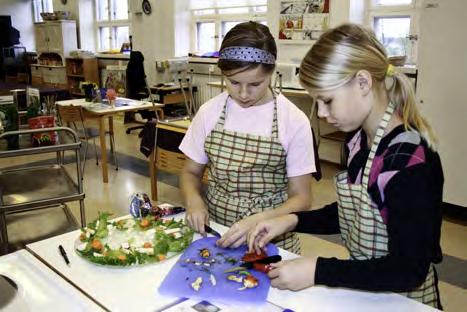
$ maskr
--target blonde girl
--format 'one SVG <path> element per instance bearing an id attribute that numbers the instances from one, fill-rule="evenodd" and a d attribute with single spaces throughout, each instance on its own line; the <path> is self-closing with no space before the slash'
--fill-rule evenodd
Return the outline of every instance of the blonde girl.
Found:
<path id="1" fill-rule="evenodd" d="M 295 213 L 262 222 L 247 236 L 250 249 L 259 251 L 271 238 L 289 231 L 326 234 L 340 233 L 343 242 L 351 258 L 344 260 L 314 256 L 278 263 L 269 274 L 273 286 L 295 290 L 314 285 L 322 285 L 360 289 L 370 291 L 392 291 L 441 309 L 436 270 L 433 264 L 441 261 L 440 235 L 442 191 L 444 180 L 439 155 L 434 151 L 435 139 L 428 123 L 420 114 L 416 105 L 413 88 L 407 77 L 389 63 L 384 47 L 375 37 L 373 32 L 358 25 L 344 24 L 323 34 L 303 59 L 300 69 L 300 82 L 318 104 L 318 115 L 337 128 L 350 134 L 346 145 L 348 157 L 347 170 L 338 174 L 335 179 L 338 201 L 321 209 Z"/>

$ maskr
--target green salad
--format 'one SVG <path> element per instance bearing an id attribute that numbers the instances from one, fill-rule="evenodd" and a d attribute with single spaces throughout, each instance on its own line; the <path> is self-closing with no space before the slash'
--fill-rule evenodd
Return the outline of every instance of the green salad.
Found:
<path id="1" fill-rule="evenodd" d="M 118 266 L 141 265 L 139 264 L 153 263 L 161 261 L 183 251 L 192 241 L 194 232 L 181 220 L 179 221 L 172 219 L 161 219 L 153 216 L 149 216 L 140 219 L 132 217 L 115 221 L 108 221 L 110 214 L 106 213 L 100 213 L 98 219 L 88 224 L 88 226 L 81 229 L 81 234 L 75 245 L 76 252 L 83 257 L 92 262 L 105 265 Z"/>

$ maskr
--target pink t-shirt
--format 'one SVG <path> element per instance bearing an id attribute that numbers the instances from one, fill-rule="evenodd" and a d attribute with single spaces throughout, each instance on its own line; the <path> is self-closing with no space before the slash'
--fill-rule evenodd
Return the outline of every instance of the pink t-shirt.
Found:
<path id="1" fill-rule="evenodd" d="M 277 97 L 277 107 L 279 139 L 287 155 L 286 162 L 288 178 L 316 172 L 313 145 L 313 139 L 310 122 L 304 113 L 280 93 Z M 208 158 L 204 148 L 206 138 L 214 128 L 219 119 L 228 94 L 224 92 L 203 104 L 194 118 L 179 148 L 187 157 L 200 164 L 207 164 Z M 262 105 L 243 108 L 235 102 L 232 98 L 228 98 L 226 113 L 225 130 L 271 137 L 274 107 L 274 101 Z"/>

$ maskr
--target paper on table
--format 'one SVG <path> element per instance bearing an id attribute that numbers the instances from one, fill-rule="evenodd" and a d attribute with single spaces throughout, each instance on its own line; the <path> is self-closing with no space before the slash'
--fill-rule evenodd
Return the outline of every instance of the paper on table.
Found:
<path id="1" fill-rule="evenodd" d="M 284 309 L 274 304 L 267 302 L 261 305 L 256 305 L 252 306 L 247 304 L 241 305 L 229 305 L 221 303 L 204 300 L 196 299 L 181 298 L 181 299 L 177 301 L 171 305 L 159 311 L 162 312 L 188 312 L 192 311 L 197 312 L 203 311 L 216 312 L 237 312 L 241 310 L 243 312 L 280 312 L 284 311 Z"/>

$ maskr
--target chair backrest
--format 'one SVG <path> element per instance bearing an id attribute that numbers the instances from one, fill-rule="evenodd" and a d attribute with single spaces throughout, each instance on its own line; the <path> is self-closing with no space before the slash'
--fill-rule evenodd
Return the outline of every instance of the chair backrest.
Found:
<path id="1" fill-rule="evenodd" d="M 127 65 L 126 71 L 127 97 L 132 99 L 136 99 L 138 100 L 148 96 L 147 88 L 145 80 L 146 76 L 144 68 L 144 58 L 143 54 L 139 51 L 132 51 L 130 55 L 130 59 Z"/>
<path id="2" fill-rule="evenodd" d="M 84 120 L 84 115 L 83 110 L 81 106 L 67 105 L 69 106 L 63 105 L 57 105 L 58 116 L 62 126 L 67 126 L 72 128 L 79 133 L 83 132 L 83 134 L 78 136 L 82 137 L 82 136 L 86 137 L 85 131 Z"/>
<path id="3" fill-rule="evenodd" d="M 83 111 L 81 106 L 67 105 L 68 106 L 62 105 L 57 105 L 58 112 L 60 120 L 64 123 L 79 122 L 84 121 L 84 116 Z"/>

